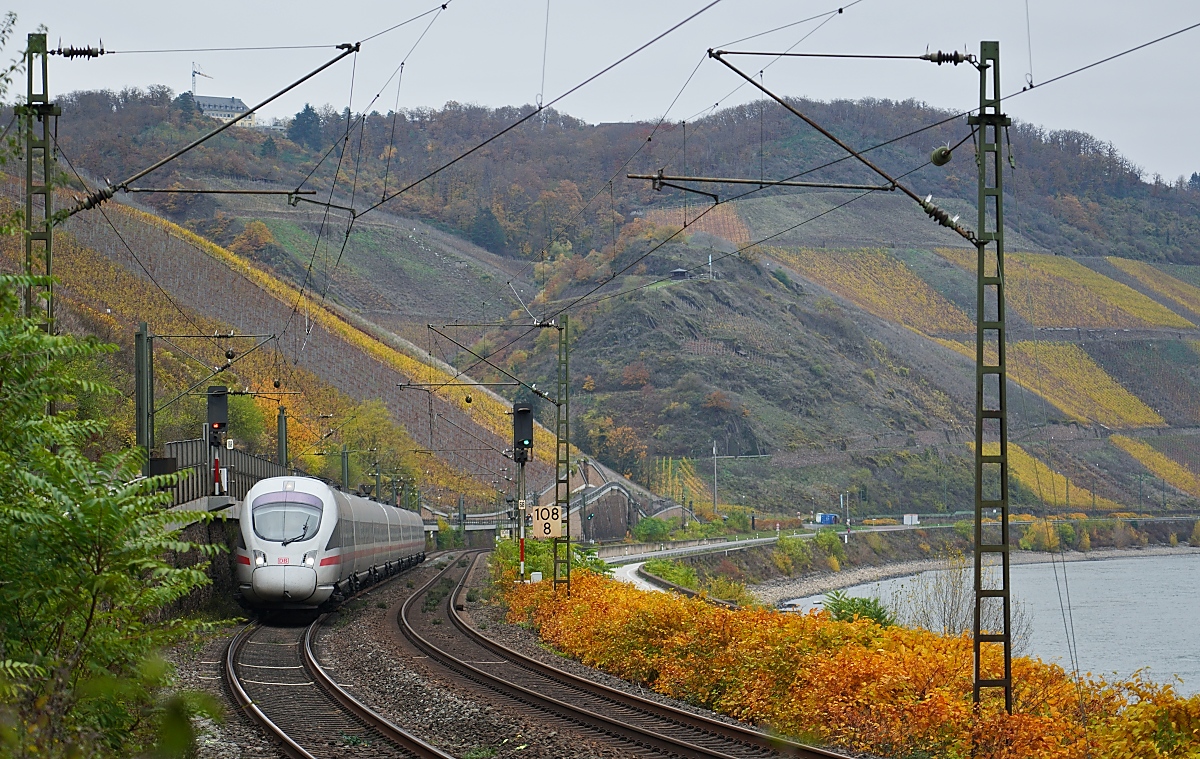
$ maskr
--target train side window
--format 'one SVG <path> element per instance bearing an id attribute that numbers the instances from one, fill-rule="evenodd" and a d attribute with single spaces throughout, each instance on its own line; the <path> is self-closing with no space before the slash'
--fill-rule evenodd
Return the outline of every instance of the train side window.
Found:
<path id="1" fill-rule="evenodd" d="M 335 525 L 334 529 L 325 548 L 326 551 L 340 548 L 342 547 L 341 536 L 342 520 L 338 520 Z"/>

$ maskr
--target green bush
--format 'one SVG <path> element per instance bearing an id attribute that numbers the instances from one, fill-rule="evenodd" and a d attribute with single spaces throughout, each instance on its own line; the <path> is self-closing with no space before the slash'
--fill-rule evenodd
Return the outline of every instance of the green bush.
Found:
<path id="1" fill-rule="evenodd" d="M 789 575 L 799 570 L 812 566 L 812 557 L 810 549 L 806 540 L 798 537 L 782 536 L 777 541 L 773 557 L 776 565 L 782 571 Z"/>
<path id="2" fill-rule="evenodd" d="M 632 528 L 631 532 L 634 539 L 643 542 L 655 542 L 667 540 L 671 530 L 670 524 L 665 520 L 653 517 L 648 517 L 639 520 L 637 524 Z"/>
<path id="3" fill-rule="evenodd" d="M 515 576 L 519 568 L 519 546 L 516 539 L 499 540 L 490 556 L 491 577 L 495 580 Z M 542 572 L 543 578 L 548 579 L 553 577 L 552 541 L 527 539 L 525 556 L 526 560 L 526 576 L 535 571 Z M 572 544 L 572 571 L 581 569 L 603 575 L 611 574 L 611 570 L 603 560 L 598 558 L 595 550 Z"/>
<path id="4" fill-rule="evenodd" d="M 645 571 L 662 579 L 680 586 L 694 590 L 698 590 L 702 587 L 695 569 L 676 560 L 666 559 L 652 559 L 643 564 Z"/>
<path id="5" fill-rule="evenodd" d="M 820 551 L 826 556 L 835 558 L 839 564 L 845 560 L 845 547 L 839 534 L 835 531 L 831 529 L 824 529 L 819 531 L 812 540 Z"/>
<path id="6" fill-rule="evenodd" d="M 970 520 L 961 520 L 954 523 L 954 529 L 956 534 L 960 536 L 964 540 L 973 541 L 974 537 L 974 523 Z"/>
<path id="7" fill-rule="evenodd" d="M 69 362 L 116 351 L 116 347 L 46 333 L 37 319 L 23 319 L 20 296 L 26 286 L 46 288 L 48 279 L 0 276 L 0 495 L 0 532 L 5 538 L 0 565 L 0 756 L 113 756 L 186 755 L 194 738 L 190 718 L 199 710 L 216 715 L 220 708 L 210 699 L 196 695 L 169 696 L 171 669 L 156 653 L 195 634 L 203 626 L 168 612 L 171 606 L 208 582 L 205 559 L 217 553 L 214 546 L 190 544 L 179 537 L 179 524 L 212 518 L 208 515 L 166 511 L 175 475 L 140 479 L 141 456 L 131 450 L 92 459 L 84 452 L 106 433 L 104 425 L 76 414 L 75 396 L 95 393 L 111 399 L 117 392 L 67 370 Z M 46 413 L 52 402 L 60 413 Z"/>
<path id="8" fill-rule="evenodd" d="M 728 531 L 736 533 L 742 533 L 749 532 L 750 528 L 750 523 L 749 516 L 743 512 L 734 512 L 727 515 L 725 522 L 726 527 Z"/>
<path id="9" fill-rule="evenodd" d="M 873 597 L 869 598 L 851 597 L 840 591 L 834 591 L 827 594 L 822 604 L 823 608 L 829 612 L 836 621 L 852 621 L 856 619 L 869 619 L 883 627 L 888 627 L 896 624 L 895 617 L 878 598 Z"/>
<path id="10" fill-rule="evenodd" d="M 1057 530 L 1061 543 L 1065 546 L 1074 546 L 1077 539 L 1077 534 L 1074 525 L 1068 522 L 1057 525 Z"/>

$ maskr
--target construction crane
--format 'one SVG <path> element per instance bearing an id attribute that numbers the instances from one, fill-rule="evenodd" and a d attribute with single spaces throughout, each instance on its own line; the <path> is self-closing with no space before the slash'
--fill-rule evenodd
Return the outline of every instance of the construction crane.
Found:
<path id="1" fill-rule="evenodd" d="M 193 61 L 191 72 L 191 93 L 193 97 L 196 95 L 196 79 L 197 75 L 210 79 L 214 78 L 198 70 L 196 65 Z"/>

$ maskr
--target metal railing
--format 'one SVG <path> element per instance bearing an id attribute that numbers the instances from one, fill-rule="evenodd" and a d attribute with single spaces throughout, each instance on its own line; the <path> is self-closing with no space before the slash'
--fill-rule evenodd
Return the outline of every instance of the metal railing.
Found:
<path id="1" fill-rule="evenodd" d="M 165 457 L 174 459 L 180 478 L 174 489 L 173 505 L 179 505 L 203 497 L 215 494 L 213 479 L 213 452 L 218 454 L 221 468 L 227 469 L 226 480 L 227 492 L 222 494 L 241 501 L 252 486 L 262 479 L 290 474 L 305 475 L 298 470 L 289 470 L 272 460 L 253 455 L 237 449 L 211 448 L 204 439 L 183 440 L 164 444 Z"/>

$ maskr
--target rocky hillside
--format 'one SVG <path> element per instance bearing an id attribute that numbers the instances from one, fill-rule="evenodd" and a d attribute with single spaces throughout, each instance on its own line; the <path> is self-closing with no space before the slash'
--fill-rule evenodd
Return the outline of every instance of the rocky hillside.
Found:
<path id="1" fill-rule="evenodd" d="M 722 457 L 717 463 L 720 508 L 786 512 L 833 509 L 839 492 L 851 492 L 854 513 L 949 512 L 970 508 L 974 287 L 969 251 L 899 195 L 853 196 L 831 191 L 763 191 L 705 213 L 709 201 L 620 179 L 622 164 L 636 153 L 627 170 L 682 169 L 682 130 L 642 124 L 589 125 L 554 114 L 352 223 L 345 212 L 305 203 L 179 195 L 150 196 L 145 208 L 227 247 L 277 278 L 456 365 L 492 382 L 506 379 L 454 344 L 468 345 L 505 370 L 546 386 L 554 380 L 554 346 L 549 332 L 527 335 L 529 318 L 516 294 L 539 316 L 568 307 L 575 329 L 572 353 L 574 437 L 583 450 L 660 492 L 701 505 L 712 500 L 712 445 Z M 1194 509 L 1200 490 L 1194 440 L 1200 423 L 1200 252 L 1194 245 L 1200 191 L 1145 178 L 1114 149 L 1080 133 L 1049 133 L 1021 124 L 1011 131 L 1017 166 L 1008 177 L 1010 388 L 1015 503 L 1028 513 Z M 319 188 L 320 196 L 360 210 L 521 114 L 453 105 L 443 110 L 370 115 L 347 139 L 345 115 L 324 113 L 320 131 L 291 136 L 235 129 L 171 167 L 158 186 Z M 77 93 L 65 102 L 61 143 L 85 176 L 120 176 L 207 126 L 165 93 Z M 839 157 L 783 111 L 767 111 L 760 128 L 756 109 L 730 109 L 688 126 L 687 171 L 744 177 L 761 153 L 764 176 L 785 176 Z M 809 103 L 796 103 L 856 146 L 870 146 L 946 116 L 910 103 Z M 923 167 L 907 180 L 949 210 L 973 219 L 973 166 L 969 142 L 946 168 Z M 921 165 L 932 145 L 961 139 L 966 129 L 954 122 L 876 150 L 876 160 L 899 172 Z M 818 175 L 834 181 L 865 181 L 844 161 Z"/>

